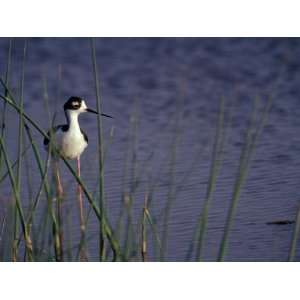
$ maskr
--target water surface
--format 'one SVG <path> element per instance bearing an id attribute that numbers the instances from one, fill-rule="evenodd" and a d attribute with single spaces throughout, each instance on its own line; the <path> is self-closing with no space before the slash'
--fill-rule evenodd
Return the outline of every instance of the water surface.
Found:
<path id="1" fill-rule="evenodd" d="M 124 167 L 132 134 L 130 130 L 130 116 L 135 113 L 138 120 L 135 149 L 137 166 L 141 182 L 135 193 L 133 207 L 133 224 L 137 223 L 141 215 L 145 192 L 151 180 L 157 181 L 151 208 L 153 216 L 159 217 L 166 203 L 171 187 L 180 187 L 180 191 L 176 193 L 170 214 L 166 261 L 184 261 L 193 236 L 193 232 L 205 198 L 220 98 L 225 97 L 227 116 L 230 106 L 232 110 L 232 118 L 225 147 L 224 159 L 210 209 L 203 259 L 210 261 L 216 260 L 237 171 L 239 157 L 245 136 L 245 130 L 253 105 L 253 100 L 258 94 L 262 104 L 266 103 L 267 96 L 272 94 L 273 104 L 267 123 L 258 143 L 247 180 L 242 191 L 229 241 L 227 261 L 287 261 L 293 225 L 269 225 L 265 223 L 280 220 L 294 220 L 298 208 L 300 179 L 299 157 L 300 141 L 298 130 L 300 123 L 300 43 L 300 39 L 196 38 L 102 38 L 96 40 L 103 111 L 114 116 L 114 120 L 103 120 L 105 138 L 108 142 L 110 129 L 114 125 L 114 137 L 108 148 L 105 163 L 105 193 L 109 215 L 112 223 L 116 222 L 121 205 L 123 191 L 129 191 L 132 172 L 124 180 Z M 28 40 L 28 56 L 26 64 L 24 99 L 26 112 L 37 120 L 45 130 L 49 124 L 44 99 L 44 82 L 47 78 L 50 111 L 57 112 L 57 123 L 64 123 L 63 105 L 70 95 L 82 96 L 92 108 L 96 105 L 91 56 L 90 41 L 84 38 L 36 38 Z M 82 175 L 91 191 L 97 188 L 97 122 L 95 116 L 83 115 L 80 119 L 82 126 L 89 134 L 89 146 L 82 157 Z M 18 93 L 24 39 L 14 39 L 11 84 L 14 91 Z M 10 148 L 11 159 L 17 155 L 17 115 L 9 109 L 6 140 Z M 63 179 L 69 202 L 76 203 L 71 213 L 75 228 L 78 224 L 74 181 L 62 165 Z M 98 224 L 92 215 L 89 230 L 91 258 L 96 260 L 97 233 Z M 4 75 L 9 39 L 1 38 L 0 43 L 0 72 Z M 170 161 L 177 125 L 180 130 L 174 161 L 174 177 L 170 176 Z M 22 181 L 25 186 L 28 177 L 37 190 L 38 176 L 33 170 L 29 177 L 24 170 Z M 5 183 L 1 188 L 1 196 L 8 199 L 11 194 L 9 186 Z M 42 150 L 42 140 L 36 132 L 35 137 L 41 141 L 39 145 Z M 188 171 L 189 177 L 184 183 L 182 179 Z M 298 250 L 296 260 L 300 260 L 300 254 Z M 30 197 L 24 191 L 24 199 Z M 162 229 L 161 220 L 157 228 Z"/>

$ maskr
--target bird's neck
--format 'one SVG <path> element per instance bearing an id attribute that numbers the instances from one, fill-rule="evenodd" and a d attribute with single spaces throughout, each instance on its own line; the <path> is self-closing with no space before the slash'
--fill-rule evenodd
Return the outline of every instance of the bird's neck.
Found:
<path id="1" fill-rule="evenodd" d="M 66 111 L 66 116 L 69 127 L 69 130 L 76 130 L 74 131 L 80 130 L 79 121 L 78 123 L 78 118 L 79 114 L 75 111 Z"/>

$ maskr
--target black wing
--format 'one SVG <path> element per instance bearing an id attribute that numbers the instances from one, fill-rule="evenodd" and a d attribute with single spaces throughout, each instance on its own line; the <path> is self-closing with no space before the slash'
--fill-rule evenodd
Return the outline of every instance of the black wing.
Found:
<path id="1" fill-rule="evenodd" d="M 82 135 L 83 133 L 84 139 L 88 145 L 88 137 L 86 133 L 80 128 Z"/>
<path id="2" fill-rule="evenodd" d="M 47 138 L 45 137 L 43 142 L 45 147 L 46 146 L 48 145 L 50 141 L 48 137 L 50 137 L 52 131 L 52 134 L 55 134 L 58 130 L 67 131 L 69 127 L 68 125 L 57 125 L 47 132 L 47 136 L 48 136 Z"/>

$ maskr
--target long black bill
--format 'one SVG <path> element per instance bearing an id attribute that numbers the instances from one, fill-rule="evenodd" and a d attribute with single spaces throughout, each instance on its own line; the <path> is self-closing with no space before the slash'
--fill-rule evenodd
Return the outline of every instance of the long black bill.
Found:
<path id="1" fill-rule="evenodd" d="M 98 114 L 98 112 L 92 109 L 88 108 L 87 107 L 86 111 L 91 113 Z M 101 116 L 104 116 L 110 118 L 114 118 L 112 116 L 105 114 L 102 113 Z"/>

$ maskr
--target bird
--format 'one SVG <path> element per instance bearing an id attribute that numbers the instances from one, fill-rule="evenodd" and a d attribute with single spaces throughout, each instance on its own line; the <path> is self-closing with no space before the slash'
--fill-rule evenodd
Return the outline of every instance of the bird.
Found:
<path id="1" fill-rule="evenodd" d="M 71 96 L 65 103 L 63 107 L 67 123 L 65 124 L 55 126 L 47 132 L 47 137 L 44 138 L 44 145 L 46 150 L 50 152 L 56 164 L 55 173 L 57 185 L 57 190 L 58 198 L 62 198 L 63 191 L 58 169 L 58 161 L 61 155 L 66 159 L 77 159 L 77 174 L 80 179 L 80 157 L 88 145 L 88 136 L 80 127 L 78 118 L 81 113 L 90 112 L 88 113 L 98 114 L 98 112 L 92 109 L 88 108 L 84 99 L 77 96 Z M 82 189 L 80 184 L 78 184 L 78 197 L 80 213 L 80 222 L 81 230 L 84 231 L 84 217 L 83 210 Z M 100 115 L 106 117 L 113 118 L 109 115 L 101 113 Z"/>
<path id="2" fill-rule="evenodd" d="M 47 133 L 47 137 L 44 138 L 44 145 L 47 151 L 49 151 L 50 138 L 54 139 L 54 144 L 59 152 L 60 155 L 67 159 L 75 159 L 80 160 L 80 156 L 88 145 L 88 137 L 86 133 L 81 129 L 79 123 L 78 118 L 81 113 L 88 112 L 98 114 L 98 112 L 92 109 L 88 108 L 85 102 L 82 98 L 76 96 L 72 96 L 64 105 L 64 111 L 66 118 L 67 124 L 58 125 L 50 129 Z M 101 113 L 101 115 L 109 118 L 113 118 L 106 114 Z"/>

